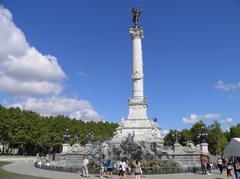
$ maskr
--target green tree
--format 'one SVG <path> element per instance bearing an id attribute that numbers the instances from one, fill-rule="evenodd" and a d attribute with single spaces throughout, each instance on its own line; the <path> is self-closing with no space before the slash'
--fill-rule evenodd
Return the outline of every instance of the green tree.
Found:
<path id="1" fill-rule="evenodd" d="M 230 127 L 229 136 L 229 140 L 231 140 L 231 138 L 240 137 L 240 124 L 238 124 L 235 126 Z"/>
<path id="2" fill-rule="evenodd" d="M 221 154 L 225 147 L 227 143 L 227 139 L 224 134 L 221 128 L 221 126 L 219 122 L 215 121 L 214 124 L 208 127 L 208 132 L 207 141 L 209 145 L 209 152 L 215 155 L 217 154 Z"/>
<path id="3" fill-rule="evenodd" d="M 195 144 L 199 143 L 200 142 L 198 136 L 198 135 L 202 133 L 207 132 L 207 130 L 206 125 L 202 122 L 204 121 L 200 121 L 196 123 L 195 123 L 190 130 L 192 134 L 192 139 Z"/>
<path id="4" fill-rule="evenodd" d="M 174 134 L 176 131 L 177 130 L 172 130 L 172 128 L 166 136 L 165 136 L 163 140 L 164 140 L 164 145 L 168 146 L 172 146 L 173 145 L 175 141 Z"/>
<path id="5" fill-rule="evenodd" d="M 193 136 L 191 131 L 187 129 L 183 129 L 180 133 L 180 139 L 179 140 L 180 144 L 183 144 L 188 141 L 193 141 Z"/>
<path id="6" fill-rule="evenodd" d="M 7 145 L 11 148 L 19 148 L 19 154 L 30 154 L 32 155 L 38 152 L 44 153 L 53 152 L 60 152 L 61 145 L 64 141 L 63 136 L 67 128 L 70 130 L 71 138 L 71 145 L 74 141 L 74 137 L 76 133 L 79 135 L 80 140 L 79 142 L 84 145 L 89 141 L 95 142 L 96 141 L 103 141 L 113 136 L 114 131 L 116 130 L 117 124 L 105 122 L 85 122 L 81 120 L 71 119 L 63 115 L 46 117 L 41 116 L 35 112 L 22 110 L 19 108 L 6 108 L 0 105 L 0 143 L 6 145 Z"/>

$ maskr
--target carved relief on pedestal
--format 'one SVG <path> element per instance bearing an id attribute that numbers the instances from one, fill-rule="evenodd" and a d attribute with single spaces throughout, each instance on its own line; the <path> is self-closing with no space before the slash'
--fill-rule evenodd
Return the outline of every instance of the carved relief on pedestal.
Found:
<path id="1" fill-rule="evenodd" d="M 135 80 L 139 80 L 143 78 L 143 74 L 139 73 L 141 72 L 135 71 L 133 75 L 132 76 L 133 79 Z"/>
<path id="2" fill-rule="evenodd" d="M 146 110 L 146 106 L 144 105 L 131 105 L 133 106 L 129 106 L 129 114 L 128 118 L 131 119 L 143 119 L 147 118 Z"/>
<path id="3" fill-rule="evenodd" d="M 133 111 L 137 113 L 138 113 L 145 109 L 147 107 L 141 106 L 129 106 L 129 112 L 133 112 Z"/>
<path id="4" fill-rule="evenodd" d="M 144 97 L 139 97 L 141 98 L 137 97 L 132 97 L 134 98 L 130 98 L 128 101 L 128 105 L 131 106 L 142 106 L 143 108 L 147 108 L 148 104 L 147 106 L 147 99 Z"/>

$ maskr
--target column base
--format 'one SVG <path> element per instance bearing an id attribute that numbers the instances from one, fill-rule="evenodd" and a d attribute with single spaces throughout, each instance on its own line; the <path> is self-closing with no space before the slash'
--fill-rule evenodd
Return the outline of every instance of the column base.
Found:
<path id="1" fill-rule="evenodd" d="M 129 134 L 134 135 L 134 140 L 137 141 L 157 142 L 158 142 L 162 141 L 161 140 L 160 128 L 158 126 L 156 122 L 151 119 L 124 119 L 120 122 L 120 126 L 117 129 L 116 134 L 114 137 L 115 140 L 121 141 L 125 139 Z"/>

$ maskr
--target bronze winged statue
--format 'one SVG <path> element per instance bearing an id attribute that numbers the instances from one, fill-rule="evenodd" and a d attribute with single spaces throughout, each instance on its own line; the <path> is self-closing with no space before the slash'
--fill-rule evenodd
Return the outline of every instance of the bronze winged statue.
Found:
<path id="1" fill-rule="evenodd" d="M 141 12 L 141 8 L 133 8 L 132 7 L 131 12 L 133 16 L 132 21 L 133 19 L 134 26 L 137 27 L 139 26 L 139 19 Z"/>

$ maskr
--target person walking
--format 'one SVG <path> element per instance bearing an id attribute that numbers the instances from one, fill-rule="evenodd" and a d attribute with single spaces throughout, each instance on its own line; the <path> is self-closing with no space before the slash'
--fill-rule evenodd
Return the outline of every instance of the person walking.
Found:
<path id="1" fill-rule="evenodd" d="M 220 173 L 221 175 L 223 171 L 223 165 L 222 158 L 220 156 L 217 160 L 217 165 L 219 169 Z"/>
<path id="2" fill-rule="evenodd" d="M 235 157 L 234 159 L 233 157 L 233 166 L 235 177 L 236 179 L 240 179 L 240 164 Z"/>
<path id="3" fill-rule="evenodd" d="M 104 174 L 104 158 L 101 158 L 99 162 L 100 166 L 100 170 L 99 174 L 100 178 L 102 178 Z"/>
<path id="4" fill-rule="evenodd" d="M 227 177 L 230 177 L 230 175 L 232 179 L 233 179 L 233 177 L 231 173 L 232 167 L 230 162 L 229 161 L 226 165 L 227 175 Z"/>
<path id="5" fill-rule="evenodd" d="M 88 167 L 89 161 L 87 158 L 83 160 L 83 168 L 82 169 L 83 177 L 89 177 Z"/>
<path id="6" fill-rule="evenodd" d="M 207 164 L 207 159 L 202 153 L 200 156 L 200 160 L 201 166 L 202 174 L 207 174 L 206 168 Z"/>
<path id="7" fill-rule="evenodd" d="M 112 173 L 113 165 L 111 160 L 108 160 L 107 165 L 107 170 L 108 174 L 110 177 L 112 179 Z"/>
<path id="8" fill-rule="evenodd" d="M 131 171 L 130 162 L 129 160 L 126 160 L 126 173 L 129 177 L 131 175 Z"/>
<path id="9" fill-rule="evenodd" d="M 141 165 L 139 161 L 137 160 L 135 161 L 134 161 L 133 165 L 134 169 L 135 179 L 140 179 L 140 176 L 142 173 Z"/>
<path id="10" fill-rule="evenodd" d="M 209 175 L 211 175 L 211 168 L 210 157 L 209 156 L 205 157 L 207 158 L 207 166 L 206 164 L 208 172 L 206 173 Z"/>

